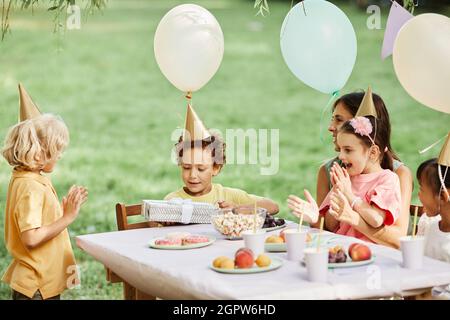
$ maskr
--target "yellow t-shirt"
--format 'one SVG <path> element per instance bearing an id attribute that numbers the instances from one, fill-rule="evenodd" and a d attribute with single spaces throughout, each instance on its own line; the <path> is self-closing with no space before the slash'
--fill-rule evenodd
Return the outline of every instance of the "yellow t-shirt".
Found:
<path id="1" fill-rule="evenodd" d="M 28 230 L 51 224 L 62 217 L 62 209 L 50 180 L 44 175 L 28 171 L 14 170 L 9 185 L 6 204 L 5 221 L 5 242 L 7 249 L 13 258 L 11 263 L 2 278 L 3 281 L 9 284 L 11 288 L 31 298 L 38 289 L 44 299 L 58 295 L 68 287 L 79 283 L 79 278 L 67 228 L 52 239 L 33 249 L 29 250 L 21 241 L 21 233 Z"/>
<path id="2" fill-rule="evenodd" d="M 263 199 L 263 198 L 255 195 L 249 194 L 242 190 L 228 187 L 224 187 L 220 184 L 212 184 L 212 188 L 210 192 L 204 195 L 200 196 L 191 196 L 182 188 L 178 190 L 167 195 L 163 200 L 169 200 L 175 198 L 190 199 L 196 202 L 204 202 L 214 204 L 218 201 L 224 201 L 232 203 L 235 205 L 241 205 L 252 204 L 256 201 Z"/>

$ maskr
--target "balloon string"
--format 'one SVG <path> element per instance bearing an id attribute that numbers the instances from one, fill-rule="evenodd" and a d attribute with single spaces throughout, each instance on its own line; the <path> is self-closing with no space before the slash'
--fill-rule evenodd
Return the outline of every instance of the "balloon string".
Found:
<path id="1" fill-rule="evenodd" d="M 427 152 L 431 149 L 433 148 L 441 142 L 447 135 L 446 133 L 446 135 L 442 137 L 438 140 L 430 145 L 423 149 L 418 151 L 419 154 L 423 154 Z"/>
<path id="2" fill-rule="evenodd" d="M 326 112 L 330 106 L 332 102 L 339 94 L 339 90 L 333 92 L 331 97 L 322 111 L 320 123 L 320 139 L 323 144 L 324 142 L 323 133 L 323 129 L 324 117 Z"/>

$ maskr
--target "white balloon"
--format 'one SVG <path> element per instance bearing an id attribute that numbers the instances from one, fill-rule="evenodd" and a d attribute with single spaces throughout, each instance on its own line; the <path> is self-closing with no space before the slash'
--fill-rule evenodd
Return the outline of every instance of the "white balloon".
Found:
<path id="1" fill-rule="evenodd" d="M 223 58 L 224 46 L 224 39 L 222 30 L 218 22 L 212 14 L 207 10 L 200 6 L 192 4 L 184 4 L 173 8 L 162 18 L 156 30 L 154 38 L 154 49 L 155 57 L 161 71 L 164 75 L 175 87 L 184 92 L 192 92 L 201 88 L 211 79 L 218 69 Z"/>
<path id="2" fill-rule="evenodd" d="M 450 20 L 447 16 L 431 13 L 425 13 L 417 16 L 409 20 L 400 30 L 394 43 L 393 56 L 393 63 L 396 75 L 403 88 L 416 100 L 426 106 L 445 113 L 450 113 Z"/>

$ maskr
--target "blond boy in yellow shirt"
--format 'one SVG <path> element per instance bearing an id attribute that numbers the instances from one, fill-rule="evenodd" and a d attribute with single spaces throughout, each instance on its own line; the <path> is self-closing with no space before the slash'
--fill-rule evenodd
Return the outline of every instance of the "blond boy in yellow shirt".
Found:
<path id="1" fill-rule="evenodd" d="M 2 279 L 12 288 L 12 299 L 23 300 L 59 299 L 60 294 L 66 289 L 79 284 L 79 278 L 67 228 L 77 217 L 81 206 L 87 199 L 87 190 L 83 187 L 73 186 L 60 204 L 55 190 L 49 178 L 41 173 L 51 173 L 69 141 L 68 129 L 61 119 L 49 114 L 42 115 L 22 87 L 21 92 L 21 122 L 10 129 L 5 140 L 2 155 L 13 168 L 7 195 L 5 218 L 5 243 L 12 260 Z"/>

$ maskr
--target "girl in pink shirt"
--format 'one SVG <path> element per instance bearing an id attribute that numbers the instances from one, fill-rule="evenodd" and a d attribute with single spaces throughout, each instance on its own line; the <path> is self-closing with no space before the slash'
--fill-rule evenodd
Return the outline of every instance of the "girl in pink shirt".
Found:
<path id="1" fill-rule="evenodd" d="M 297 216 L 302 213 L 307 216 L 307 221 L 314 223 L 318 220 L 319 215 L 325 215 L 325 227 L 332 232 L 373 242 L 355 229 L 361 219 L 371 226 L 375 228 L 393 224 L 399 216 L 401 203 L 400 190 L 400 185 L 398 177 L 392 170 L 392 163 L 393 159 L 387 148 L 387 129 L 383 126 L 376 127 L 376 118 L 370 117 L 357 117 L 345 123 L 337 134 L 337 143 L 340 149 L 339 158 L 343 164 L 341 168 L 336 162 L 331 170 L 331 180 L 333 187 L 319 208 L 317 206 L 311 196 L 307 193 L 308 202 L 302 201 L 301 206 L 293 203 L 289 206 Z M 359 214 L 347 214 L 351 209 Z"/>

